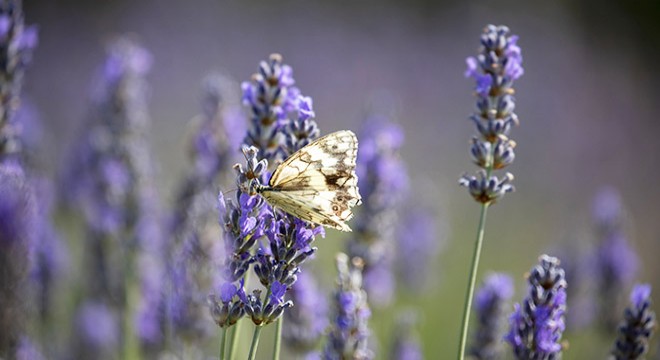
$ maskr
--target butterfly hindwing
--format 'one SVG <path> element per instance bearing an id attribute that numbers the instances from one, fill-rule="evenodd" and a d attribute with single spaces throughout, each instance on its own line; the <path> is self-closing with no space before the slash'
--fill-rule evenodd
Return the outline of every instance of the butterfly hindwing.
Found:
<path id="1" fill-rule="evenodd" d="M 344 222 L 353 216 L 351 208 L 360 203 L 360 198 L 355 171 L 357 152 L 357 137 L 350 131 L 344 130 L 327 135 L 314 141 L 293 154 L 277 167 L 270 180 L 270 186 L 262 189 L 262 195 L 273 205 L 304 220 L 328 226 L 345 231 L 351 230 Z"/>

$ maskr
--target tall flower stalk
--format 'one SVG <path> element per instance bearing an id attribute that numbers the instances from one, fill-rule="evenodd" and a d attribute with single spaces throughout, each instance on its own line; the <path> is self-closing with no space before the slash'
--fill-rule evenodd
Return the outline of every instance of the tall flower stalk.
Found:
<path id="1" fill-rule="evenodd" d="M 513 83 L 523 74 L 521 49 L 517 45 L 518 36 L 510 35 L 508 27 L 488 25 L 481 36 L 481 48 L 477 57 L 468 57 L 465 75 L 475 80 L 476 84 L 475 88 L 477 97 L 476 110 L 470 117 L 477 130 L 477 135 L 472 139 L 471 154 L 473 161 L 480 169 L 475 176 L 464 175 L 459 182 L 462 186 L 467 187 L 473 198 L 481 204 L 481 209 L 464 306 L 462 328 L 460 336 L 458 358 L 463 360 L 465 353 L 471 307 L 484 234 L 487 209 L 506 193 L 515 190 L 512 184 L 513 176 L 509 172 L 502 178 L 492 175 L 493 171 L 502 169 L 511 164 L 515 157 L 513 149 L 516 143 L 508 138 L 512 126 L 518 124 L 518 118 L 514 112 L 515 106 Z"/>
<path id="2" fill-rule="evenodd" d="M 531 269 L 527 279 L 529 286 L 528 296 L 519 304 L 515 304 L 514 311 L 509 320 L 510 330 L 504 339 L 511 345 L 515 357 L 520 360 L 535 359 L 549 360 L 560 359 L 562 350 L 561 337 L 565 327 L 564 315 L 566 310 L 566 283 L 564 271 L 559 265 L 559 259 L 543 254 L 539 259 L 539 263 Z"/>
<path id="3" fill-rule="evenodd" d="M 162 317 L 164 266 L 164 245 L 161 231 L 158 198 L 153 181 L 152 163 L 146 137 L 150 121 L 147 108 L 147 84 L 145 79 L 152 62 L 151 55 L 133 40 L 121 38 L 111 43 L 95 89 L 89 123 L 76 153 L 78 157 L 68 175 L 67 185 L 72 191 L 72 197 L 78 204 L 85 216 L 88 238 L 90 269 L 88 297 L 101 301 L 112 301 L 106 305 L 117 308 L 124 317 L 122 329 L 124 357 L 137 357 L 144 347 L 162 341 Z"/>
<path id="4" fill-rule="evenodd" d="M 393 270 L 393 265 L 396 242 L 396 227 L 398 219 L 398 209 L 408 189 L 408 175 L 399 153 L 404 141 L 403 130 L 383 117 L 372 115 L 365 123 L 361 132 L 357 164 L 358 185 L 363 199 L 361 209 L 356 216 L 354 232 L 347 243 L 347 254 L 351 257 L 360 257 L 363 261 L 364 285 L 372 305 L 385 306 L 392 302 L 395 284 Z"/>
<path id="5" fill-rule="evenodd" d="M 251 195 L 254 184 L 266 184 L 277 161 L 289 156 L 319 136 L 320 132 L 314 118 L 311 99 L 301 95 L 293 80 L 291 67 L 282 63 L 281 55 L 272 54 L 267 61 L 260 62 L 259 70 L 250 81 L 242 84 L 244 105 L 248 108 L 250 121 L 242 149 L 247 165 L 235 165 L 237 190 L 235 201 L 220 199 L 221 221 L 225 229 L 226 256 L 222 268 L 223 279 L 216 294 L 209 298 L 212 313 L 217 323 L 224 330 L 233 325 L 244 315 L 250 318 L 255 326 L 249 358 L 255 358 L 262 327 L 277 321 L 275 346 L 272 358 L 279 358 L 282 325 L 281 314 L 294 303 L 284 297 L 297 280 L 301 264 L 313 255 L 317 249 L 311 245 L 317 235 L 324 236 L 324 229 L 272 208 L 258 195 Z M 255 288 L 252 292 L 245 292 L 246 277 L 251 267 L 264 290 Z M 235 352 L 233 344 L 229 351 L 230 356 Z"/>
<path id="6" fill-rule="evenodd" d="M 328 360 L 357 359 L 362 360 L 373 359 L 374 355 L 367 343 L 370 333 L 368 326 L 368 320 L 371 314 L 367 299 L 367 293 L 363 288 L 362 261 L 359 257 L 351 259 L 345 254 L 339 253 L 336 258 L 336 263 L 338 274 L 336 289 L 332 297 L 333 320 L 326 345 L 323 352 L 322 358 Z"/>
<path id="7" fill-rule="evenodd" d="M 648 343 L 657 325 L 655 313 L 650 309 L 651 303 L 651 286 L 647 284 L 641 284 L 634 287 L 630 296 L 630 304 L 624 313 L 624 318 L 618 328 L 619 337 L 616 341 L 611 353 L 614 359 L 619 360 L 633 360 L 642 359 L 644 355 L 648 350 Z"/>

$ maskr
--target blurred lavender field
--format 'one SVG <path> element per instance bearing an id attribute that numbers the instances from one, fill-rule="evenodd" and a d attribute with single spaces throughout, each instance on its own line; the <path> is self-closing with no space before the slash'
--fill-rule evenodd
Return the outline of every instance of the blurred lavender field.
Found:
<path id="1" fill-rule="evenodd" d="M 473 82 L 464 78 L 465 58 L 477 54 L 481 30 L 488 24 L 506 24 L 520 39 L 526 73 L 515 85 L 516 110 L 522 125 L 513 129 L 517 162 L 507 169 L 515 174 L 516 191 L 494 206 L 488 219 L 478 283 L 491 272 L 512 274 L 515 293 L 505 301 L 516 302 L 526 297 L 527 287 L 524 276 L 544 252 L 559 257 L 566 272 L 568 304 L 565 358 L 572 359 L 605 358 L 614 344 L 615 329 L 635 283 L 648 283 L 658 294 L 660 265 L 656 262 L 660 238 L 660 190 L 654 186 L 660 173 L 657 115 L 660 111 L 657 62 L 660 57 L 659 7 L 649 1 L 629 5 L 624 1 L 575 3 L 567 1 L 541 3 L 454 1 L 380 2 L 260 1 L 114 1 L 98 2 L 65 0 L 23 3 L 26 23 L 39 26 L 39 42 L 25 76 L 21 105 L 39 119 L 39 128 L 29 128 L 37 140 L 26 139 L 34 169 L 54 182 L 61 181 L 93 106 L 95 80 L 109 44 L 118 36 L 129 34 L 151 54 L 145 107 L 151 120 L 142 145 L 149 148 L 159 211 L 174 213 L 181 184 L 190 168 L 191 120 L 201 113 L 204 99 L 203 79 L 214 70 L 233 79 L 236 100 L 241 96 L 240 82 L 249 80 L 260 61 L 277 52 L 293 70 L 297 88 L 312 99 L 321 135 L 348 128 L 361 136 L 374 109 L 393 119 L 395 130 L 379 128 L 402 156 L 390 176 L 401 175 L 401 197 L 386 207 L 402 209 L 399 220 L 401 225 L 387 235 L 403 240 L 399 258 L 388 259 L 404 274 L 397 277 L 396 292 L 369 288 L 369 271 L 365 272 L 364 284 L 373 300 L 369 325 L 375 335 L 369 344 L 377 358 L 385 358 L 410 326 L 428 359 L 456 356 L 462 306 L 479 207 L 456 182 L 463 172 L 475 170 L 467 152 L 473 127 L 467 118 L 475 107 Z M 55 313 L 46 321 L 31 321 L 28 331 L 35 343 L 40 343 L 44 353 L 68 354 L 73 331 L 81 326 L 73 304 L 85 296 L 75 292 L 90 266 L 80 214 L 58 205 L 62 193 L 51 198 L 55 224 L 67 246 L 50 305 Z M 303 267 L 317 278 L 319 293 L 331 304 L 336 279 L 335 253 L 346 250 L 346 242 L 370 232 L 356 227 L 361 215 L 348 224 L 356 230 L 352 236 L 329 229 L 325 238 L 316 240 L 317 256 Z M 219 329 L 187 356 L 197 352 L 217 358 Z M 275 326 L 265 328 L 258 358 L 269 358 Z M 427 268 L 408 269 L 406 263 L 421 263 L 424 252 L 436 255 Z M 248 349 L 252 326 L 246 321 L 240 347 Z M 91 305 L 82 309 L 103 319 L 104 309 Z M 107 340 L 118 331 L 109 326 L 96 335 Z M 649 358 L 660 357 L 656 341 L 650 342 Z M 615 269 L 606 267 L 608 258 L 627 262 Z M 147 263 L 162 266 L 171 259 L 163 257 Z M 210 194 L 210 209 L 215 207 L 216 194 Z M 507 302 L 504 313 L 510 314 L 514 307 Z M 204 215 L 216 221 L 216 211 Z M 514 358 L 507 346 L 504 358 Z M 602 319 L 609 310 L 614 319 Z M 417 248 L 425 239 L 432 244 Z M 291 355 L 285 346 L 283 358 Z"/>

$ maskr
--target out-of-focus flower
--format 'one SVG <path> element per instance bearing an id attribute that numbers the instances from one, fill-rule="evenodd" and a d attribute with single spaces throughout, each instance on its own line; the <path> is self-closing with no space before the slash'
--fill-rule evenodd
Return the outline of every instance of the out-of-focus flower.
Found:
<path id="1" fill-rule="evenodd" d="M 650 308 L 651 304 L 650 293 L 651 295 L 651 286 L 647 284 L 641 284 L 634 287 L 630 296 L 630 304 L 624 313 L 624 319 L 620 324 L 618 330 L 619 336 L 611 353 L 616 360 L 633 360 L 642 359 L 644 355 L 648 350 L 648 343 L 657 325 L 655 314 Z"/>
<path id="2" fill-rule="evenodd" d="M 291 287 L 289 291 L 289 299 L 293 301 L 294 306 L 284 313 L 284 323 L 287 325 L 283 327 L 282 339 L 291 352 L 299 356 L 306 356 L 315 349 L 320 339 L 323 335 L 328 324 L 328 306 L 322 291 L 317 286 L 311 273 L 306 272 L 300 272 L 297 276 L 297 280 Z"/>
<path id="3" fill-rule="evenodd" d="M 355 230 L 347 245 L 347 253 L 352 257 L 360 257 L 364 262 L 364 286 L 373 305 L 384 306 L 390 303 L 394 290 L 393 258 L 396 241 L 396 227 L 398 223 L 398 209 L 408 189 L 408 179 L 407 172 L 399 154 L 404 139 L 402 128 L 389 122 L 381 116 L 373 116 L 367 120 L 361 133 L 357 164 L 358 185 L 363 201 L 361 208 L 355 219 Z"/>
<path id="4" fill-rule="evenodd" d="M 37 211 L 37 204 L 33 191 L 25 177 L 23 170 L 18 164 L 2 163 L 0 167 L 0 218 L 0 330 L 0 356 L 12 357 L 19 339 L 23 335 L 27 314 L 26 302 L 27 294 L 27 280 L 34 252 L 35 236 L 34 228 L 36 223 Z"/>
<path id="5" fill-rule="evenodd" d="M 24 335 L 20 340 L 18 344 L 15 356 L 15 360 L 42 360 L 46 359 L 33 341 Z"/>
<path id="6" fill-rule="evenodd" d="M 539 260 L 539 264 L 532 268 L 528 277 L 529 289 L 528 295 L 521 304 L 515 304 L 515 310 L 509 319 L 510 330 L 504 339 L 510 344 L 517 359 L 556 359 L 561 356 L 562 346 L 560 342 L 562 334 L 565 328 L 564 321 L 564 315 L 566 308 L 566 283 L 563 270 L 559 265 L 559 259 L 546 255 L 542 255 Z"/>
<path id="7" fill-rule="evenodd" d="M 368 326 L 368 320 L 371 314 L 367 300 L 367 295 L 362 286 L 362 262 L 360 258 L 355 258 L 351 261 L 346 254 L 340 253 L 336 258 L 338 274 L 337 287 L 332 297 L 333 314 L 330 332 L 322 357 L 327 360 L 354 359 L 371 359 L 375 357 L 366 344 L 370 334 Z"/>
<path id="8" fill-rule="evenodd" d="M 595 254 L 595 258 L 592 262 L 596 290 L 598 309 L 598 318 L 603 329 L 610 332 L 614 330 L 619 319 L 616 314 L 620 313 L 625 305 L 623 294 L 630 287 L 639 267 L 639 261 L 637 255 L 629 243 L 623 227 L 624 223 L 623 211 L 620 196 L 614 188 L 604 188 L 599 191 L 594 201 L 593 210 L 593 216 L 596 229 L 596 235 L 599 240 Z"/>
<path id="9" fill-rule="evenodd" d="M 94 301 L 90 301 L 82 304 L 78 310 L 75 322 L 75 327 L 77 344 L 74 348 L 76 358 L 85 358 L 89 356 L 96 356 L 103 358 L 101 354 L 109 355 L 114 353 L 115 349 L 119 344 L 121 334 L 120 329 L 119 320 L 116 313 L 103 303 Z"/>
<path id="10" fill-rule="evenodd" d="M 398 226 L 396 240 L 397 240 L 396 255 L 397 273 L 403 287 L 418 292 L 426 288 L 429 275 L 435 273 L 431 267 L 446 242 L 446 226 L 430 210 L 417 207 L 411 207 L 406 209 Z"/>
<path id="11" fill-rule="evenodd" d="M 470 352 L 475 359 L 488 360 L 492 360 L 501 358 L 502 352 L 502 339 L 504 328 L 506 324 L 505 312 L 505 308 L 513 293 L 513 279 L 508 275 L 500 273 L 492 273 L 486 277 L 481 287 L 476 293 L 474 306 L 478 320 L 478 326 L 474 334 L 474 338 Z"/>
<path id="12" fill-rule="evenodd" d="M 17 154 L 21 151 L 21 125 L 17 123 L 14 115 L 20 103 L 20 94 L 25 70 L 31 60 L 32 54 L 38 43 L 37 27 L 33 25 L 27 27 L 24 23 L 24 18 L 21 0 L 8 0 L 0 4 L 0 161 Z"/>
<path id="13" fill-rule="evenodd" d="M 400 315 L 397 320 L 397 324 L 394 331 L 394 340 L 392 350 L 390 354 L 390 359 L 395 360 L 421 360 L 424 358 L 419 340 L 419 336 L 414 329 L 417 321 L 417 317 L 415 313 L 408 311 Z"/>
<path id="14" fill-rule="evenodd" d="M 476 177 L 465 175 L 459 180 L 460 184 L 468 188 L 470 193 L 476 201 L 485 204 L 494 203 L 506 193 L 515 190 L 510 183 L 514 177 L 508 173 L 501 179 L 490 174 L 492 170 L 503 169 L 515 160 L 515 142 L 508 138 L 511 127 L 519 122 L 515 112 L 515 104 L 513 82 L 523 75 L 521 50 L 517 44 L 518 36 L 509 35 L 509 27 L 488 25 L 481 37 L 481 52 L 475 57 L 470 57 L 466 59 L 467 69 L 464 76 L 474 79 L 477 98 L 477 110 L 470 118 L 475 124 L 478 134 L 472 140 L 471 153 L 474 163 L 481 168 Z"/>

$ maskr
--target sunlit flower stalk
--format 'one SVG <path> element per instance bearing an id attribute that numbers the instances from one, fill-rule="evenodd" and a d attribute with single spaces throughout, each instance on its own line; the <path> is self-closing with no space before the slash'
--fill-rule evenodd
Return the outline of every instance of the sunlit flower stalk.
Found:
<path id="1" fill-rule="evenodd" d="M 302 96 L 294 84 L 291 68 L 283 63 L 280 55 L 274 54 L 260 63 L 259 72 L 252 77 L 252 81 L 243 83 L 243 103 L 249 110 L 250 123 L 242 148 L 247 166 L 236 165 L 238 191 L 235 203 L 221 201 L 220 209 L 224 209 L 223 223 L 230 240 L 226 248 L 227 252 L 224 269 L 232 269 L 233 276 L 225 276 L 219 297 L 213 294 L 209 299 L 215 320 L 221 327 L 232 326 L 244 313 L 256 325 L 249 357 L 253 358 L 256 354 L 261 328 L 270 323 L 278 321 L 273 359 L 278 359 L 281 340 L 281 316 L 285 309 L 291 307 L 294 303 L 285 299 L 286 292 L 296 281 L 302 263 L 317 251 L 311 244 L 317 235 L 325 235 L 322 227 L 309 224 L 279 210 L 275 211 L 258 195 L 253 195 L 255 186 L 267 183 L 270 176 L 269 168 L 315 139 L 320 133 L 314 119 L 311 98 Z M 259 281 L 266 291 L 263 297 L 261 289 L 245 292 L 245 275 L 252 266 Z M 232 356 L 235 346 L 231 345 L 228 353 Z M 247 236 L 246 232 L 256 232 Z M 233 337 L 239 330 L 235 329 Z"/>
<path id="2" fill-rule="evenodd" d="M 518 36 L 509 35 L 509 27 L 488 25 L 481 37 L 481 49 L 477 57 L 468 57 L 466 76 L 474 79 L 476 83 L 477 109 L 470 118 L 474 123 L 478 133 L 472 140 L 471 153 L 474 162 L 480 168 L 475 176 L 464 175 L 459 182 L 462 186 L 467 187 L 473 198 L 482 205 L 464 306 L 462 328 L 460 336 L 458 358 L 463 360 L 465 353 L 471 307 L 484 233 L 487 209 L 505 194 L 514 190 L 512 184 L 513 176 L 509 172 L 502 178 L 492 175 L 492 171 L 502 169 L 512 163 L 515 157 L 513 150 L 515 143 L 508 138 L 511 127 L 519 122 L 514 112 L 515 106 L 513 82 L 523 74 L 521 49 L 517 45 Z"/>

